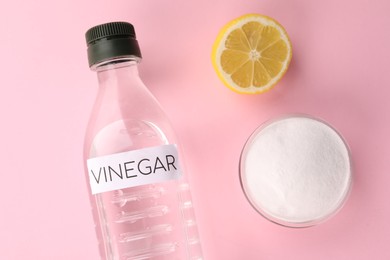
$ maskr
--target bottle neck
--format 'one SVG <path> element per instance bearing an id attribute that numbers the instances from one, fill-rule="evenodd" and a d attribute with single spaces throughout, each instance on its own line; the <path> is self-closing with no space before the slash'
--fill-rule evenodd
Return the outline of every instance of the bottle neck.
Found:
<path id="1" fill-rule="evenodd" d="M 138 70 L 138 63 L 140 62 L 140 58 L 136 57 L 126 57 L 124 58 L 117 58 L 104 62 L 95 65 L 91 69 L 97 72 L 98 80 L 100 87 L 104 87 L 108 85 L 117 85 L 124 81 L 128 81 L 131 79 L 139 79 Z M 115 82 L 117 84 L 112 84 Z"/>

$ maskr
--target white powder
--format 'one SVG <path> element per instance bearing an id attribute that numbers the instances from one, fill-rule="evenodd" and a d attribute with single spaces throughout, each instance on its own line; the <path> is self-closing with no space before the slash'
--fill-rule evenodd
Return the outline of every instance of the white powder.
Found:
<path id="1" fill-rule="evenodd" d="M 290 226 L 308 226 L 324 219 L 339 209 L 348 193 L 351 181 L 351 167 L 348 149 L 339 135 L 330 127 L 324 123 L 308 117 L 290 117 L 281 120 L 272 122 L 258 129 L 249 140 L 244 149 L 241 161 L 241 179 L 244 190 L 252 205 L 265 216 L 273 221 Z"/>

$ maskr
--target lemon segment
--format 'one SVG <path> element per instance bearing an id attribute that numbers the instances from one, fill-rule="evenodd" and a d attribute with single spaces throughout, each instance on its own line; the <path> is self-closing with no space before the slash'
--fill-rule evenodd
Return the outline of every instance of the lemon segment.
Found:
<path id="1" fill-rule="evenodd" d="M 292 56 L 292 47 L 288 35 L 282 26 L 272 18 L 257 14 L 248 14 L 240 17 L 228 23 L 220 32 L 213 46 L 212 60 L 215 71 L 224 84 L 233 90 L 239 93 L 252 94 L 261 93 L 270 89 L 279 81 L 287 70 Z"/>

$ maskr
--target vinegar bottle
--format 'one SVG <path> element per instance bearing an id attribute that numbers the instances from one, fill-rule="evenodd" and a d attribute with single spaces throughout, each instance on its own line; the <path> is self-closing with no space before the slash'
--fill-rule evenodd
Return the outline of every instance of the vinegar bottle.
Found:
<path id="1" fill-rule="evenodd" d="M 189 188 L 184 171 L 184 167 L 174 134 L 166 117 L 156 100 L 147 89 L 138 76 L 138 64 L 141 59 L 141 55 L 133 26 L 125 22 L 115 22 L 95 26 L 86 32 L 89 65 L 92 70 L 97 72 L 99 89 L 87 130 L 85 141 L 84 157 L 94 218 L 101 256 L 102 260 L 136 260 L 151 259 L 188 260 L 203 259 L 194 214 Z"/>

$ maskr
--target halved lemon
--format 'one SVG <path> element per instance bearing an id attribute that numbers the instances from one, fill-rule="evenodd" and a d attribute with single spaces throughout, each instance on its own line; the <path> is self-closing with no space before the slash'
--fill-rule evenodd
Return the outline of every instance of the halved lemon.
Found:
<path id="1" fill-rule="evenodd" d="M 278 22 L 271 18 L 263 15 L 255 14 L 249 14 L 240 17 L 230 22 L 223 27 L 218 36 L 213 46 L 212 57 L 213 66 L 219 77 L 227 87 L 239 93 L 252 94 L 261 93 L 270 89 L 280 80 L 287 70 L 292 56 L 292 47 L 288 36 L 285 30 Z"/>

